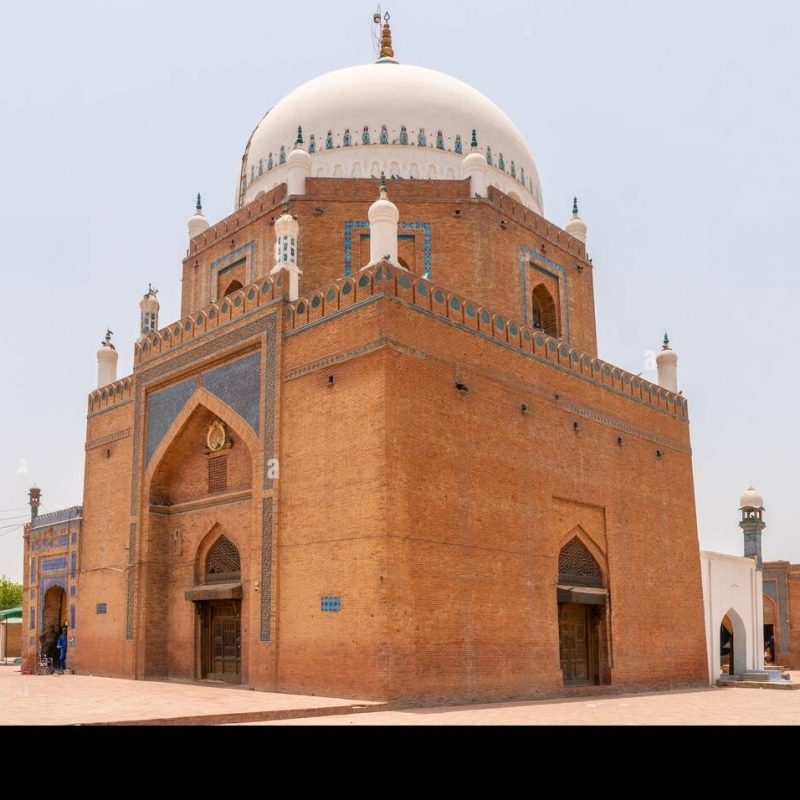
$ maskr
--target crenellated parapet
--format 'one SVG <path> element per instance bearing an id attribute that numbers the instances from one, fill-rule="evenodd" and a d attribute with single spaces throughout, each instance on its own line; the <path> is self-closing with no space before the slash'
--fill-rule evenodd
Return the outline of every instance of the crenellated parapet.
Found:
<path id="1" fill-rule="evenodd" d="M 162 354 L 174 350 L 264 306 L 284 297 L 284 292 L 288 292 L 288 283 L 284 281 L 283 272 L 249 285 L 226 296 L 204 308 L 138 341 L 134 348 L 134 365 L 138 366 L 153 360 Z"/>
<path id="2" fill-rule="evenodd" d="M 381 297 L 389 297 L 407 306 L 529 356 L 539 361 L 680 418 L 688 419 L 688 405 L 685 398 L 571 346 L 562 340 L 547 336 L 543 332 L 438 286 L 430 281 L 384 262 L 364 270 L 357 276 L 342 279 L 327 287 L 286 306 L 283 335 L 288 335 Z"/>
<path id="3" fill-rule="evenodd" d="M 88 400 L 88 413 L 93 414 L 111 407 L 120 405 L 133 399 L 134 383 L 134 379 L 132 375 L 105 386 L 97 389 L 90 393 Z"/>

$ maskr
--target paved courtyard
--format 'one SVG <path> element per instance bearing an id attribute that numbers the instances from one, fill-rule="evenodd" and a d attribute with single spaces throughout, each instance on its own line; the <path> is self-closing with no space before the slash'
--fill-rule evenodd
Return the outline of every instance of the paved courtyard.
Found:
<path id="1" fill-rule="evenodd" d="M 710 688 L 701 690 L 534 702 L 511 703 L 477 706 L 378 712 L 322 718 L 293 719 L 259 724 L 328 725 L 794 725 L 800 724 L 800 691 L 751 689 Z M 800 681 L 800 673 L 793 673 L 793 681 Z"/>
<path id="2" fill-rule="evenodd" d="M 120 722 L 178 724 L 410 725 L 552 725 L 731 724 L 800 725 L 800 692 L 757 689 L 705 689 L 701 690 L 428 709 L 368 711 L 381 704 L 332 698 L 256 692 L 245 689 L 150 681 L 134 681 L 84 676 L 22 676 L 18 667 L 0 667 L 0 725 L 60 724 L 64 725 Z M 792 673 L 793 681 L 800 681 L 800 672 Z"/>

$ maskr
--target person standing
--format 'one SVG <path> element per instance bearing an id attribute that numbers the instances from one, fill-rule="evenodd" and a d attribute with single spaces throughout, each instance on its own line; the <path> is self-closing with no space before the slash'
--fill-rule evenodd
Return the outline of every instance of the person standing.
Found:
<path id="1" fill-rule="evenodd" d="M 57 646 L 59 657 L 59 669 L 62 673 L 65 669 L 67 646 L 66 628 L 62 628 L 62 629 L 57 641 Z"/>

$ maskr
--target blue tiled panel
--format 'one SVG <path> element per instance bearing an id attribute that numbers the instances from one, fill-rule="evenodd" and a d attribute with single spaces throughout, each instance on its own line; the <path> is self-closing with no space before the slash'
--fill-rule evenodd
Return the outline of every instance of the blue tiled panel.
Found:
<path id="1" fill-rule="evenodd" d="M 252 429 L 257 433 L 259 428 L 260 414 L 260 377 L 261 353 L 257 352 L 247 357 L 224 365 L 203 375 L 203 384 L 206 389 L 229 406 L 248 422 Z"/>
<path id="2" fill-rule="evenodd" d="M 424 237 L 424 276 L 427 280 L 432 278 L 431 235 L 431 227 L 429 223 L 417 222 L 399 223 L 398 228 L 408 230 L 422 230 Z M 345 276 L 352 276 L 353 272 L 352 265 L 352 230 L 357 229 L 369 229 L 369 221 L 347 221 L 345 225 L 345 265 L 344 272 Z"/>
<path id="3" fill-rule="evenodd" d="M 321 611 L 328 613 L 341 612 L 341 599 L 338 595 L 334 597 L 321 597 Z"/>
<path id="4" fill-rule="evenodd" d="M 191 379 L 151 394 L 148 399 L 147 412 L 147 442 L 146 461 L 149 462 L 168 429 L 177 417 L 195 390 L 197 381 Z"/>
<path id="5" fill-rule="evenodd" d="M 76 627 L 76 606 L 72 603 L 69 608 L 70 622 L 70 629 L 74 630 Z"/>
<path id="6" fill-rule="evenodd" d="M 107 603 L 96 603 L 96 614 L 101 615 L 107 615 Z"/>
<path id="7" fill-rule="evenodd" d="M 67 566 L 67 559 L 65 555 L 64 557 L 45 559 L 41 561 L 41 571 L 65 570 Z"/>

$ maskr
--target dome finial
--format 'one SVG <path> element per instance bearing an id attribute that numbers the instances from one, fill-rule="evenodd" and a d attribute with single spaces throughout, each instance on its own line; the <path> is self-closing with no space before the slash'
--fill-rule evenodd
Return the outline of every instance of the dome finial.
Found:
<path id="1" fill-rule="evenodd" d="M 670 343 L 668 335 L 668 332 L 665 331 L 663 342 L 663 348 L 661 349 L 667 350 L 671 349 L 670 347 Z"/>
<path id="2" fill-rule="evenodd" d="M 300 147 L 304 144 L 304 140 L 303 135 L 302 126 L 298 126 L 297 133 L 297 138 L 295 143 L 296 147 Z"/>
<path id="3" fill-rule="evenodd" d="M 381 199 L 387 199 L 388 194 L 388 190 L 384 171 L 381 171 L 380 186 L 379 190 Z"/>
<path id="4" fill-rule="evenodd" d="M 385 59 L 383 58 L 393 59 L 395 55 L 392 44 L 392 36 L 389 22 L 390 20 L 390 16 L 389 12 L 386 12 L 383 18 L 384 22 L 382 30 L 381 45 L 379 59 Z"/>
<path id="5" fill-rule="evenodd" d="M 196 209 L 199 213 L 200 212 L 202 211 L 202 207 L 201 194 L 199 193 L 197 194 L 196 205 Z"/>
<path id="6" fill-rule="evenodd" d="M 476 150 L 477 150 L 478 146 L 477 131 L 476 129 L 472 129 L 471 149 Z"/>
<path id="7" fill-rule="evenodd" d="M 576 195 L 573 199 L 573 207 L 572 212 L 574 217 L 578 217 L 578 203 Z"/>

